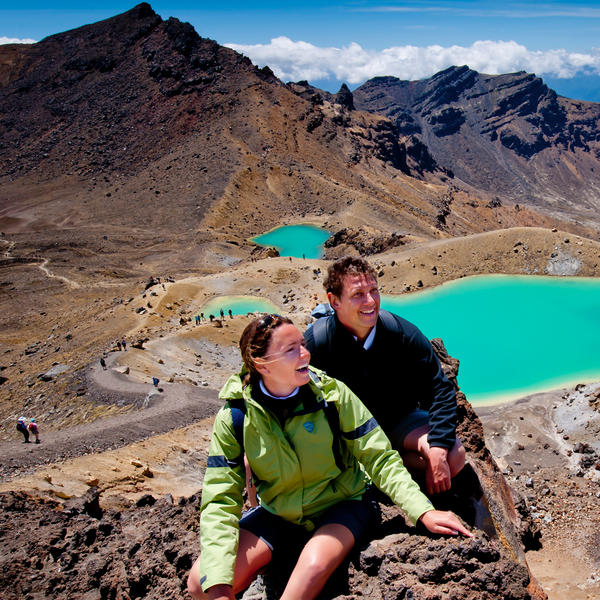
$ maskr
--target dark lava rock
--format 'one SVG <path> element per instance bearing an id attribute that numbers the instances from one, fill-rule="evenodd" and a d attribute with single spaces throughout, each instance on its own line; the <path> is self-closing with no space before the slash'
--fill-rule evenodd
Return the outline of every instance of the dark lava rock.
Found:
<path id="1" fill-rule="evenodd" d="M 354 104 L 353 97 L 352 93 L 345 83 L 343 83 L 340 89 L 335 96 L 335 103 L 340 105 L 349 110 L 354 110 Z"/>
<path id="2" fill-rule="evenodd" d="M 600 155 L 598 128 L 600 105 L 560 97 L 534 74 L 522 72 L 494 75 L 479 73 L 464 66 L 452 66 L 424 80 L 404 81 L 394 77 L 375 77 L 354 90 L 353 98 L 356 109 L 373 111 L 388 117 L 396 125 L 400 143 L 405 145 L 410 173 L 417 176 L 435 172 L 437 164 L 469 184 L 520 203 L 548 205 L 547 196 L 553 194 L 566 198 L 578 198 L 576 203 L 597 206 L 593 190 L 598 184 L 596 169 L 591 170 L 591 179 L 584 181 L 564 166 L 565 157 L 583 169 L 585 164 L 596 163 Z M 544 166 L 532 160 L 542 154 L 544 158 Z M 545 185 L 536 184 L 543 179 Z"/>
<path id="3" fill-rule="evenodd" d="M 365 256 L 382 252 L 388 249 L 406 244 L 405 236 L 395 232 L 389 235 L 375 233 L 362 228 L 356 228 L 348 227 L 340 230 L 332 235 L 325 243 L 325 249 L 332 249 L 340 247 L 346 248 L 350 246 L 354 248 L 360 255 Z M 326 257 L 330 256 L 326 250 Z"/>

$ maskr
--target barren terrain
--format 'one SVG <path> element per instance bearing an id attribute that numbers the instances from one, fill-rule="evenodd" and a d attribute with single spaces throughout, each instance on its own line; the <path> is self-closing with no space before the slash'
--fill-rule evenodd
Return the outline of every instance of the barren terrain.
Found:
<path id="1" fill-rule="evenodd" d="M 577 199 L 596 197 L 596 106 L 566 106 L 566 118 L 588 116 L 571 132 L 561 120 L 546 121 L 563 106 L 530 75 L 508 76 L 510 101 L 491 106 L 500 139 L 481 139 L 482 148 L 495 148 L 483 170 L 468 142 L 452 176 L 440 150 L 406 138 L 405 123 L 353 109 L 348 93 L 322 95 L 305 84 L 287 84 L 175 19 L 163 20 L 145 3 L 111 19 L 47 38 L 38 44 L 0 47 L 0 517 L 10 551 L 4 576 L 15 599 L 67 598 L 73 584 L 86 600 L 122 597 L 183 597 L 183 579 L 197 548 L 198 506 L 209 435 L 220 386 L 240 366 L 237 344 L 248 315 L 194 323 L 208 300 L 249 294 L 268 300 L 303 329 L 315 304 L 326 299 L 321 284 L 329 260 L 345 254 L 364 255 L 376 267 L 384 294 L 410 293 L 463 277 L 497 273 L 554 276 L 600 277 L 600 248 L 597 211 Z M 542 547 L 526 557 L 550 600 L 599 598 L 598 513 L 598 385 L 530 397 L 512 404 L 481 409 L 489 448 L 543 530 Z M 426 539 L 384 525 L 382 535 L 392 531 L 415 570 L 406 575 L 428 598 L 541 597 L 523 561 L 507 559 L 481 530 L 471 543 Z M 284 259 L 248 239 L 281 224 L 317 224 L 333 232 L 323 260 Z M 373 590 L 381 567 L 381 585 L 395 589 L 400 560 L 385 574 L 394 553 L 379 543 L 361 557 L 368 566 L 352 575 Z M 14 424 L 20 415 L 37 418 L 42 444 L 23 444 Z M 441 145 L 458 147 L 447 128 L 458 113 L 446 111 L 432 116 Z M 510 128 L 524 114 L 514 103 L 523 87 L 533 111 L 522 140 Z M 477 78 L 472 72 L 454 69 L 422 85 L 433 86 Z M 528 142 L 538 126 L 547 132 L 541 152 Z M 522 188 L 501 177 L 505 168 L 528 183 Z M 437 557 L 440 551 L 457 570 L 446 573 Z M 429 170 L 430 150 L 440 160 Z M 461 133 L 481 137 L 479 127 Z M 537 198 L 521 194 L 533 185 Z M 116 346 L 125 338 L 127 352 Z"/>
<path id="2" fill-rule="evenodd" d="M 100 490 L 103 506 L 120 507 L 147 495 L 185 497 L 200 491 L 212 416 L 218 408 L 217 391 L 228 375 L 239 367 L 237 340 L 249 317 L 241 316 L 195 325 L 192 316 L 199 313 L 204 303 L 215 296 L 249 294 L 269 299 L 301 327 L 308 322 L 310 309 L 324 298 L 321 283 L 326 261 L 282 258 L 267 258 L 230 267 L 225 272 L 156 283 L 145 290 L 144 280 L 109 291 L 120 301 L 107 302 L 102 281 L 71 283 L 72 264 L 59 279 L 41 271 L 38 264 L 18 264 L 2 271 L 14 277 L 15 269 L 30 288 L 45 282 L 44 311 L 30 312 L 32 321 L 46 316 L 32 330 L 22 318 L 3 334 L 4 377 L 2 413 L 4 418 L 0 491 L 21 490 L 61 499 L 82 496 L 90 487 Z M 597 592 L 598 558 L 593 541 L 598 532 L 597 511 L 598 477 L 592 466 L 581 476 L 573 447 L 578 441 L 593 443 L 593 431 L 574 431 L 562 407 L 575 406 L 563 391 L 481 410 L 489 447 L 515 488 L 526 496 L 543 530 L 542 549 L 527 556 L 532 569 L 551 600 L 592 599 Z M 474 274 L 500 272 L 513 273 L 598 275 L 600 244 L 562 232 L 531 228 L 519 228 L 394 248 L 371 259 L 380 272 L 383 292 L 400 293 Z M 42 445 L 22 444 L 13 428 L 17 413 L 35 415 L 42 430 Z M 54 361 L 67 368 L 46 380 L 36 375 L 48 372 Z M 127 352 L 117 350 L 114 342 L 124 336 L 130 341 Z M 593 398 L 597 388 L 586 388 L 577 397 Z M 106 352 L 107 370 L 103 370 L 98 360 Z M 158 388 L 151 386 L 152 375 L 161 379 Z M 68 306 L 60 304 L 68 296 Z"/>

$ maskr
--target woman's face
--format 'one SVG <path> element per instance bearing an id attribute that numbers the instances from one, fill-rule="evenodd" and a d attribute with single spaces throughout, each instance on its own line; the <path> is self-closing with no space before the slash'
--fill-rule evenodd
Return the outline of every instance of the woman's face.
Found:
<path id="1" fill-rule="evenodd" d="M 273 330 L 265 356 L 255 359 L 256 368 L 261 375 L 268 391 L 275 396 L 285 396 L 289 394 L 297 387 L 306 384 L 309 380 L 309 374 L 308 367 L 310 359 L 310 354 L 304 345 L 304 339 L 299 330 L 292 324 L 285 323 Z"/>

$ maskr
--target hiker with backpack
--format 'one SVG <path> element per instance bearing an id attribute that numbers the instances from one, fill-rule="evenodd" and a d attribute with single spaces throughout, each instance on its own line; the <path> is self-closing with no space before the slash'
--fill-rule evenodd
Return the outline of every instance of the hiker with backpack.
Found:
<path id="1" fill-rule="evenodd" d="M 35 443 L 37 444 L 41 444 L 39 432 L 39 428 L 34 418 L 31 418 L 29 425 L 27 426 L 28 430 L 35 438 Z"/>
<path id="2" fill-rule="evenodd" d="M 473 484 L 471 471 L 465 469 L 465 450 L 456 434 L 456 393 L 453 385 L 446 377 L 430 343 L 415 325 L 396 315 L 380 309 L 380 299 L 375 269 L 362 258 L 346 257 L 331 264 L 324 284 L 332 311 L 309 326 L 304 335 L 307 348 L 311 353 L 313 365 L 347 384 L 380 423 L 395 449 L 399 451 L 407 468 L 416 476 L 424 477 L 426 491 L 434 497 L 434 503 L 448 504 L 451 490 L 463 488 L 468 491 Z M 320 304 L 317 317 L 326 312 Z"/>
<path id="3" fill-rule="evenodd" d="M 27 426 L 25 416 L 24 418 L 23 416 L 18 418 L 16 428 L 24 437 L 24 442 L 22 443 L 30 443 L 29 440 L 29 430 Z"/>
<path id="4" fill-rule="evenodd" d="M 367 476 L 405 512 L 413 524 L 419 521 L 432 533 L 471 536 L 454 514 L 435 510 L 404 467 L 400 457 L 368 410 L 344 384 L 309 366 L 310 354 L 305 347 L 302 335 L 290 319 L 276 315 L 267 315 L 249 322 L 239 341 L 244 365 L 242 373 L 228 379 L 219 396 L 226 403 L 216 416 L 203 485 L 200 528 L 202 554 L 193 565 L 188 578 L 188 590 L 194 598 L 223 599 L 233 600 L 277 554 L 285 552 L 295 540 L 303 546 L 281 598 L 310 600 L 319 594 L 329 577 L 345 558 L 355 544 L 379 519 L 377 503 L 369 497 Z M 255 480 L 260 505 L 242 515 L 243 493 L 245 482 L 244 453 Z"/>

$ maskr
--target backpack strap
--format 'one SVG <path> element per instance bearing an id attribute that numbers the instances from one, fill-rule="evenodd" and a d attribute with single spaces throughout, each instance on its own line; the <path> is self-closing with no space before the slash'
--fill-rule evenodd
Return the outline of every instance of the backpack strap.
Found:
<path id="1" fill-rule="evenodd" d="M 237 399 L 232 399 L 228 400 L 230 408 L 235 437 L 241 449 L 241 453 L 236 461 L 243 465 L 244 447 L 244 437 L 243 439 L 244 422 L 246 411 L 246 406 L 244 401 L 241 397 Z"/>
<path id="2" fill-rule="evenodd" d="M 330 330 L 329 325 L 333 318 L 333 316 L 319 317 L 312 325 L 313 338 L 315 350 L 329 352 L 330 350 L 330 345 L 331 341 L 329 331 Z"/>
<path id="3" fill-rule="evenodd" d="M 397 333 L 400 332 L 400 327 L 393 314 L 385 310 L 380 310 L 379 315 L 381 319 L 387 330 Z"/>

